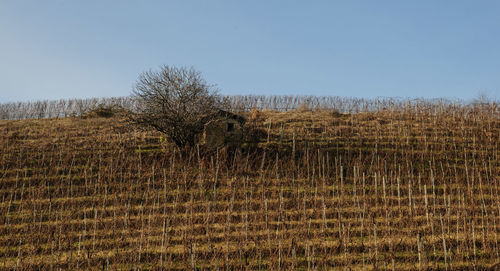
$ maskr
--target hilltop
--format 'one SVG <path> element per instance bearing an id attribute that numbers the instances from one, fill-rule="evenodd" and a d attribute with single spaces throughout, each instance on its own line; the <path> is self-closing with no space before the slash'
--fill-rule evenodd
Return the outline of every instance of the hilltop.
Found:
<path id="1" fill-rule="evenodd" d="M 372 270 L 390 268 L 401 270 L 428 269 L 486 269 L 499 262 L 500 197 L 499 190 L 500 162 L 499 158 L 500 122 L 497 110 L 488 107 L 464 108 L 400 109 L 391 107 L 372 112 L 347 114 L 331 110 L 309 110 L 245 112 L 250 130 L 260 132 L 261 137 L 252 137 L 237 150 L 222 149 L 214 151 L 198 149 L 185 153 L 168 143 L 160 133 L 131 126 L 121 115 L 104 119 L 97 116 L 31 120 L 0 120 L 0 199 L 0 269 L 110 269 L 114 270 L 147 269 L 205 269 L 210 268 L 241 269 L 344 268 Z"/>

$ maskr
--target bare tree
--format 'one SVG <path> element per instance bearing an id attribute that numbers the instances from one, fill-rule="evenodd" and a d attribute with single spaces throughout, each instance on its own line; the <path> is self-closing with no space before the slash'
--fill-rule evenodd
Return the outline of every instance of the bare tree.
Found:
<path id="1" fill-rule="evenodd" d="M 133 95 L 139 104 L 137 112 L 133 117 L 134 122 L 144 125 L 152 127 L 159 131 L 165 133 L 178 146 L 193 146 L 196 140 L 196 136 L 202 132 L 204 124 L 222 107 L 222 100 L 215 89 L 202 78 L 200 73 L 191 68 L 180 68 L 164 65 L 157 71 L 148 71 L 141 74 L 138 79 L 133 91 Z"/>

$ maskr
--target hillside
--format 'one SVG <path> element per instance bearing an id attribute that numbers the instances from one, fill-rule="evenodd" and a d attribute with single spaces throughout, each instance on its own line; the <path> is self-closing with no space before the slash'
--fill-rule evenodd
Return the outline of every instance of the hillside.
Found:
<path id="1" fill-rule="evenodd" d="M 329 269 L 373 270 L 379 269 L 416 270 L 423 269 L 484 270 L 500 262 L 500 158 L 500 121 L 497 109 L 467 110 L 461 108 L 450 110 L 397 110 L 388 108 L 375 113 L 342 114 L 326 110 L 265 111 L 253 114 L 247 126 L 263 131 L 263 138 L 246 143 L 240 151 L 222 150 L 211 152 L 201 149 L 181 154 L 157 132 L 140 130 L 120 118 L 73 118 L 0 121 L 0 269 L 132 270 L 183 269 Z"/>

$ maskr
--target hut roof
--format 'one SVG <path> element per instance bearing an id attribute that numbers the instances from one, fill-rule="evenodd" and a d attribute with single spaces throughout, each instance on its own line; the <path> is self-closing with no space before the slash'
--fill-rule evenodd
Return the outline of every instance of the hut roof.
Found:
<path id="1" fill-rule="evenodd" d="M 212 114 L 208 115 L 203 118 L 203 122 L 206 123 L 207 123 L 212 120 L 219 119 L 233 119 L 237 121 L 242 125 L 246 122 L 246 119 L 245 118 L 241 116 L 228 111 L 222 110 L 218 110 L 218 111 Z"/>
<path id="2" fill-rule="evenodd" d="M 219 118 L 226 118 L 233 119 L 237 121 L 242 125 L 246 122 L 246 119 L 242 116 L 238 115 L 228 111 L 223 110 L 219 110 L 215 115 Z"/>

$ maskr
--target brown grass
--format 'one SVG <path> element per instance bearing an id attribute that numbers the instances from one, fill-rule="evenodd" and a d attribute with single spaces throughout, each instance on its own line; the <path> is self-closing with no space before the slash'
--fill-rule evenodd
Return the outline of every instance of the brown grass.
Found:
<path id="1" fill-rule="evenodd" d="M 282 269 L 421 270 L 484 270 L 499 262 L 500 201 L 498 184 L 500 174 L 499 153 L 500 121 L 496 112 L 429 112 L 414 110 L 387 110 L 376 113 L 344 114 L 327 110 L 301 110 L 291 112 L 260 111 L 254 126 L 268 133 L 257 145 L 244 145 L 242 150 L 197 151 L 182 153 L 172 146 L 162 144 L 158 132 L 138 131 L 119 118 L 75 118 L 0 122 L 0 269 L 104 269 L 108 270 L 153 269 Z"/>

